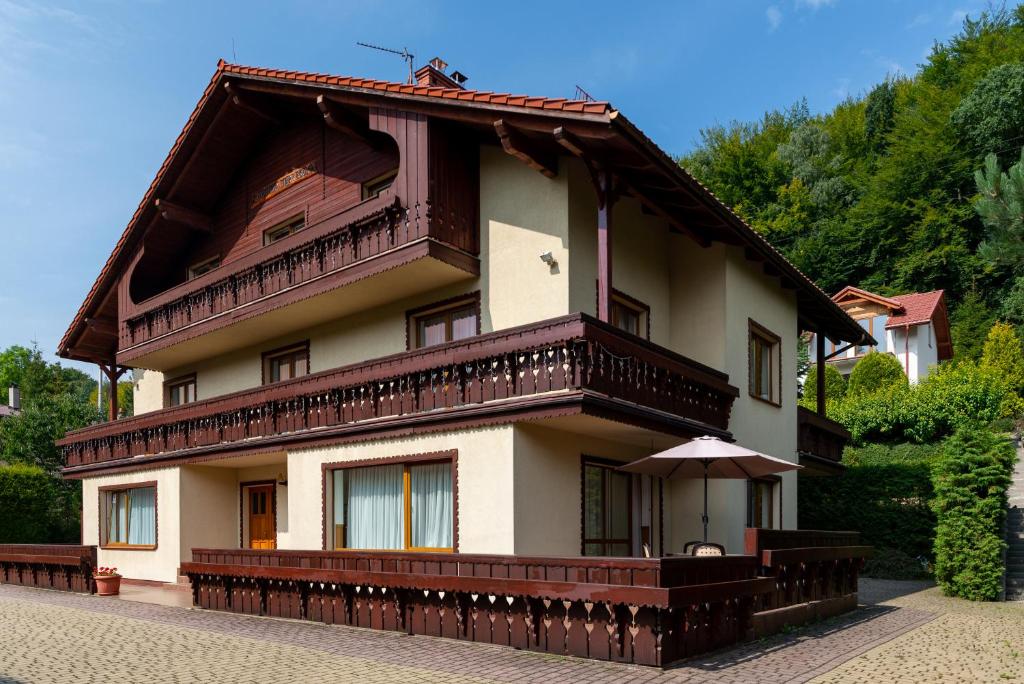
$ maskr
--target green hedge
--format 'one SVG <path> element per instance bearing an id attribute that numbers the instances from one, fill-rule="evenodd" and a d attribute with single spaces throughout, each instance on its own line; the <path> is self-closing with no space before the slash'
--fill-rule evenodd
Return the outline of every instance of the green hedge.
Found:
<path id="1" fill-rule="evenodd" d="M 884 389 L 895 387 L 906 386 L 908 382 L 905 372 L 898 360 L 892 354 L 871 351 L 858 361 L 850 375 L 847 391 L 850 396 L 857 396 L 874 393 Z"/>
<path id="2" fill-rule="evenodd" d="M 897 549 L 914 558 L 931 559 L 935 525 L 935 516 L 930 506 L 933 493 L 930 467 L 938 449 L 935 445 L 890 445 L 875 444 L 845 451 L 843 462 L 848 468 L 840 475 L 829 477 L 801 477 L 798 486 L 799 527 L 809 529 L 860 530 L 864 543 L 880 549 Z"/>
<path id="3" fill-rule="evenodd" d="M 912 387 L 904 384 L 891 385 L 873 393 L 856 395 L 850 390 L 845 399 L 828 403 L 828 415 L 850 430 L 854 444 L 869 442 L 913 442 L 924 443 L 941 440 L 959 429 L 981 423 L 988 423 L 1004 416 L 1008 408 L 1007 398 L 1012 396 L 1002 375 L 990 368 L 982 368 L 972 362 L 965 362 L 955 365 L 943 364 L 933 369 L 927 378 Z"/>
<path id="4" fill-rule="evenodd" d="M 1012 444 L 1005 438 L 985 429 L 969 428 L 959 431 L 945 443 L 940 459 L 935 463 L 933 472 L 935 496 L 932 506 L 937 516 L 935 548 L 935 578 L 946 594 L 972 600 L 994 600 L 1001 591 L 1003 567 L 1002 554 L 1006 547 L 1003 537 L 1003 525 L 1006 513 L 1007 495 L 1016 454 Z"/>
<path id="5" fill-rule="evenodd" d="M 847 387 L 847 381 L 838 370 L 830 365 L 825 365 L 825 397 L 836 400 L 845 397 Z M 817 367 L 812 365 L 805 378 L 803 388 L 803 395 L 799 403 L 808 409 L 816 410 L 817 394 Z"/>
<path id="6" fill-rule="evenodd" d="M 78 542 L 80 538 L 80 484 L 75 482 L 67 483 L 56 479 L 37 466 L 15 464 L 0 466 L 0 543 L 49 543 Z"/>

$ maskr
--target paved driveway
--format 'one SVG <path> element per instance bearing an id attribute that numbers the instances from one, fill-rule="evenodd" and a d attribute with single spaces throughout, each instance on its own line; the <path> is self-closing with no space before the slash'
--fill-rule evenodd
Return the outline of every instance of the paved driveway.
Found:
<path id="1" fill-rule="evenodd" d="M 0 585 L 0 682 L 303 682 L 307 681 L 412 682 L 507 682 L 511 681 L 636 682 L 765 682 L 848 681 L 916 681 L 980 681 L 1006 673 L 1023 658 L 1010 651 L 1024 651 L 1024 605 L 972 607 L 940 598 L 932 589 L 899 597 L 921 586 L 864 581 L 862 596 L 874 604 L 842 618 L 696 660 L 667 671 L 573 659 L 476 644 L 382 632 L 192 610 Z M 1000 631 L 1014 629 L 1005 648 L 988 639 Z M 961 662 L 968 657 L 989 663 L 983 667 Z M 951 647 L 947 641 L 955 631 L 957 643 Z"/>

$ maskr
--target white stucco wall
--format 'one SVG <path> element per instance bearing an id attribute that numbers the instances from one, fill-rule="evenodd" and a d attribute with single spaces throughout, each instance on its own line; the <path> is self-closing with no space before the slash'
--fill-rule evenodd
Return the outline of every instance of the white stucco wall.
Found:
<path id="1" fill-rule="evenodd" d="M 142 369 L 134 370 L 133 398 L 133 409 L 134 415 L 139 415 L 163 408 L 163 390 L 164 374 L 157 371 Z"/>
<path id="2" fill-rule="evenodd" d="M 100 542 L 99 503 L 100 498 L 99 487 L 138 484 L 155 481 L 157 489 L 157 545 L 155 549 L 98 549 L 98 565 L 117 567 L 126 578 L 171 582 L 176 580 L 181 557 L 181 523 L 180 468 L 173 467 L 133 473 L 111 475 L 83 480 L 83 544 L 98 546 Z"/>

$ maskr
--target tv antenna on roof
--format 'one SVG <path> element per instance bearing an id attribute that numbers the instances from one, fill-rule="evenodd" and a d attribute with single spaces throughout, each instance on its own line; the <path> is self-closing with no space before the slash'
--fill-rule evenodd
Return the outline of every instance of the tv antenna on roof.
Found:
<path id="1" fill-rule="evenodd" d="M 407 48 L 403 48 L 401 51 L 397 50 L 361 42 L 357 42 L 357 45 L 360 46 L 394 54 L 403 58 L 407 63 L 409 71 L 409 78 L 408 82 L 411 84 L 414 83 L 414 69 L 413 65 L 414 55 L 408 52 Z"/>
<path id="2" fill-rule="evenodd" d="M 578 100 L 582 100 L 590 102 L 596 101 L 594 97 L 592 96 L 585 90 L 580 86 L 576 84 L 574 99 Z"/>

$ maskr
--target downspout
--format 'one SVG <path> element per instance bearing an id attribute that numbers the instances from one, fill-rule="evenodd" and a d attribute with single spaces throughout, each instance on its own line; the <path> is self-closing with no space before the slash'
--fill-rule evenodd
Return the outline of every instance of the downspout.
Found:
<path id="1" fill-rule="evenodd" d="M 909 381 L 910 376 L 909 373 L 909 331 L 910 325 L 906 323 L 905 328 L 905 373 Z"/>

